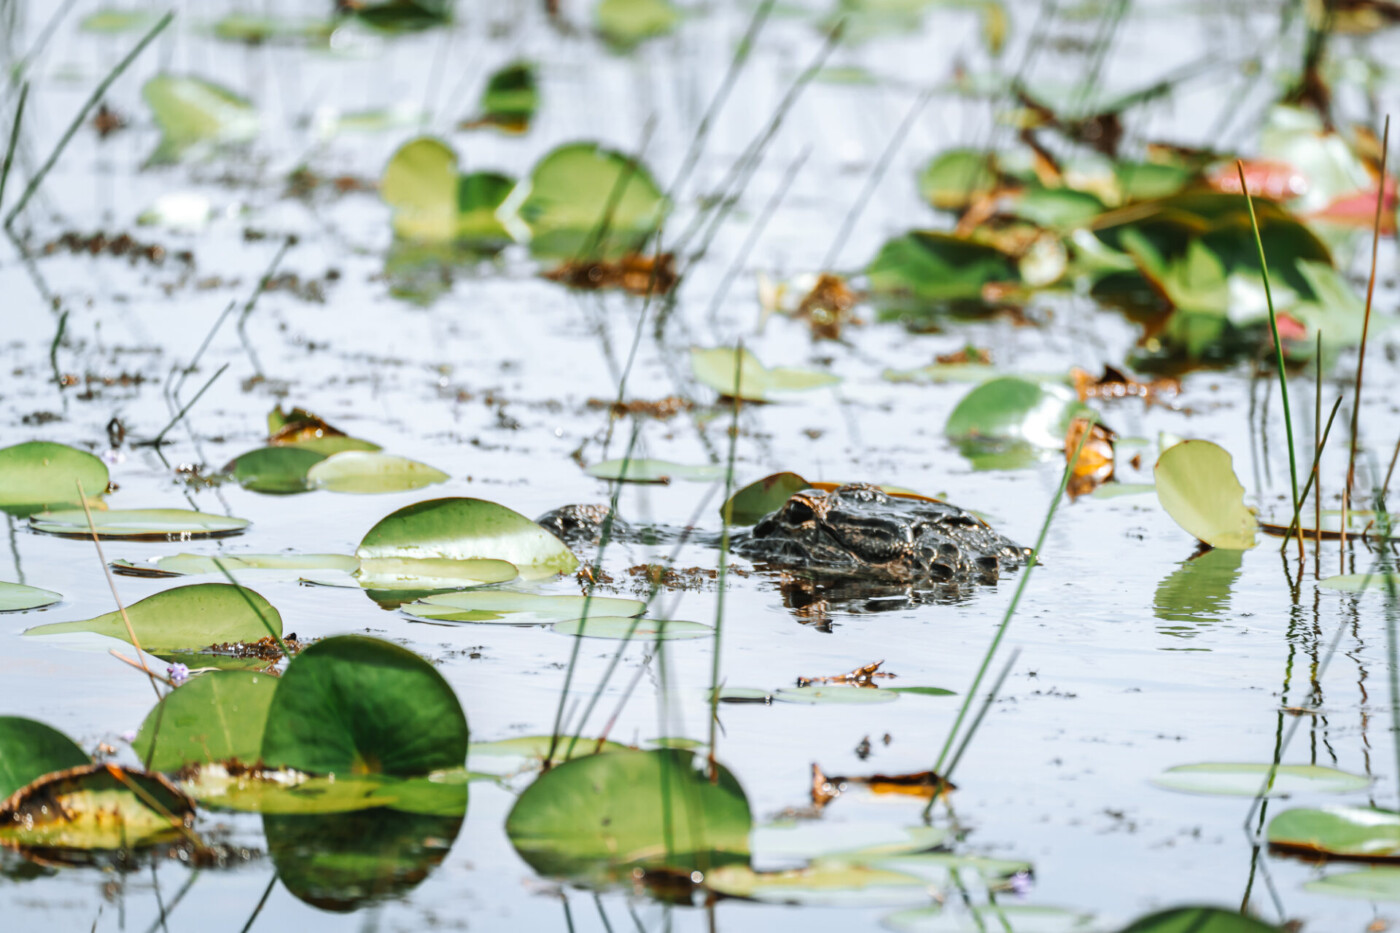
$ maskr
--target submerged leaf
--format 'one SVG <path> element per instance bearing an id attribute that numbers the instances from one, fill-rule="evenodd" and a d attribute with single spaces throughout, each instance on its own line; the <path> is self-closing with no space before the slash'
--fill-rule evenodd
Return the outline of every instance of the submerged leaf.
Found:
<path id="1" fill-rule="evenodd" d="M 126 615 L 143 649 L 152 652 L 188 650 L 229 642 L 255 642 L 272 634 L 281 636 L 282 622 L 279 613 L 262 596 L 251 590 L 224 583 L 203 583 L 169 589 L 141 600 L 127 608 Z M 112 612 L 91 619 L 43 625 L 28 629 L 23 634 L 27 636 L 90 632 L 130 642 L 130 636 L 120 612 Z"/>
<path id="2" fill-rule="evenodd" d="M 33 441 L 0 449 L 0 510 L 22 516 L 59 506 L 80 503 L 79 482 L 88 498 L 99 496 L 106 492 L 109 481 L 109 470 L 101 459 L 90 453 L 65 445 L 51 442 Z"/>
<path id="3" fill-rule="evenodd" d="M 496 503 L 474 498 L 444 498 L 421 502 L 396 511 L 380 521 L 366 534 L 355 554 L 361 558 L 446 558 L 454 560 L 481 558 L 508 561 L 516 566 L 523 576 L 535 578 L 574 571 L 578 561 L 561 541 L 524 516 Z"/>
<path id="4" fill-rule="evenodd" d="M 506 832 L 517 852 L 540 874 L 567 877 L 616 877 L 634 867 L 663 867 L 680 871 L 709 870 L 728 863 L 747 861 L 752 820 L 747 798 L 732 773 L 718 764 L 713 784 L 689 752 L 673 749 L 611 752 L 566 762 L 544 773 L 520 795 L 506 820 Z"/>
<path id="5" fill-rule="evenodd" d="M 1370 901 L 1385 902 L 1400 902 L 1400 868 L 1386 867 L 1377 867 L 1354 871 L 1333 873 L 1304 884 L 1303 889 L 1310 892 L 1335 896 L 1359 898 Z"/>
<path id="6" fill-rule="evenodd" d="M 1207 441 L 1185 441 L 1170 448 L 1161 455 L 1154 469 L 1158 500 L 1179 526 L 1212 547 L 1246 550 L 1255 546 L 1257 523 L 1254 514 L 1243 503 L 1244 489 L 1235 475 L 1230 454 L 1217 445 Z"/>
<path id="7" fill-rule="evenodd" d="M 924 907 L 900 911 L 882 918 L 883 925 L 899 933 L 987 933 L 991 931 L 1008 930 L 1018 933 L 1079 933 L 1094 930 L 1093 915 L 1060 907 L 1007 903 L 972 907 L 966 914 L 947 907 Z"/>
<path id="8" fill-rule="evenodd" d="M 373 590 L 423 591 L 461 588 L 509 582 L 519 576 L 518 568 L 508 561 L 476 558 L 463 560 L 443 558 L 364 558 L 354 576 L 362 587 Z"/>
<path id="9" fill-rule="evenodd" d="M 277 682 L 274 676 L 241 671 L 217 671 L 199 675 L 165 696 L 147 715 L 133 744 L 133 750 L 148 767 L 157 771 L 175 771 L 189 764 L 204 765 L 232 760 L 253 764 L 258 759 L 268 710 Z"/>
<path id="10" fill-rule="evenodd" d="M 879 704 L 893 702 L 900 698 L 898 693 L 872 688 L 845 686 L 815 686 L 811 687 L 782 688 L 773 692 L 773 700 L 782 702 L 821 705 Z"/>
<path id="11" fill-rule="evenodd" d="M 788 905 L 846 907 L 867 905 L 892 906 L 904 903 L 926 903 L 928 895 L 926 883 L 917 876 L 897 871 L 875 868 L 861 864 L 816 862 L 808 868 L 776 871 L 756 871 L 746 865 L 728 865 L 705 873 L 706 888 L 727 896 Z"/>
<path id="12" fill-rule="evenodd" d="M 466 717 L 451 687 L 431 664 L 409 650 L 382 640 L 345 634 L 324 639 L 306 648 L 291 662 L 279 682 L 270 707 L 261 749 L 263 761 L 270 767 L 288 767 L 309 773 L 342 775 L 381 774 L 404 777 L 461 767 L 466 755 L 468 732 Z"/>

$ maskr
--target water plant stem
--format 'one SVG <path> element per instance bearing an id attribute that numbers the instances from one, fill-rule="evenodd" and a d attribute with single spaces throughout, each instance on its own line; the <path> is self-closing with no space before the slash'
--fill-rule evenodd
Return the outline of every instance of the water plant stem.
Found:
<path id="1" fill-rule="evenodd" d="M 932 770 L 936 774 L 940 774 L 962 724 L 1014 615 L 1041 554 L 1055 514 L 1087 440 L 1097 419 L 1091 416 L 1072 455 L 1067 462 L 1057 489 L 1049 506 L 1034 547 L 1011 600 L 975 675 Z M 926 821 L 938 797 L 934 795 L 923 810 Z"/>
<path id="2" fill-rule="evenodd" d="M 711 784 L 718 783 L 718 767 L 716 758 L 718 711 L 723 623 L 732 512 L 733 479 L 738 436 L 742 370 L 741 364 L 744 352 L 744 342 L 740 339 L 735 352 L 734 385 L 729 433 L 728 455 L 725 476 L 724 503 L 721 509 L 721 536 L 716 579 L 716 612 L 714 629 L 710 691 L 709 744 L 708 765 Z"/>
<path id="3" fill-rule="evenodd" d="M 199 400 L 212 385 L 227 369 L 229 364 L 225 363 L 201 388 L 189 402 L 183 406 L 167 425 L 153 438 L 147 441 L 138 442 L 133 446 L 143 446 L 158 447 L 162 444 L 167 433 L 177 424 L 181 421 L 188 412 Z"/>
<path id="4" fill-rule="evenodd" d="M 1302 498 L 1305 502 L 1313 485 L 1313 478 L 1317 473 L 1321 455 L 1328 439 L 1333 422 L 1342 402 L 1340 395 L 1334 403 L 1316 450 L 1312 466 L 1312 473 L 1302 491 Z M 1295 524 L 1291 524 L 1285 533 L 1281 551 L 1286 550 L 1289 540 L 1298 528 L 1296 523 L 1300 520 L 1295 517 Z M 1315 503 L 1320 503 L 1320 493 L 1315 499 Z M 1320 512 L 1318 522 L 1318 533 L 1320 536 Z"/>
<path id="5" fill-rule="evenodd" d="M 936 778 L 944 787 L 951 786 L 951 777 L 966 750 L 970 745 L 985 716 L 994 702 L 1020 655 L 1020 648 L 1015 648 L 1006 662 L 969 727 L 947 767 L 946 771 L 940 774 L 936 774 Z"/>
<path id="6" fill-rule="evenodd" d="M 3 226 L 10 231 L 14 221 L 24 209 L 42 184 L 71 140 L 93 109 L 97 106 L 112 84 L 155 38 L 167 27 L 174 17 L 174 11 L 169 11 L 150 29 L 136 45 L 97 86 L 72 121 L 47 159 L 30 180 L 16 205 L 5 217 Z"/>
<path id="7" fill-rule="evenodd" d="M 29 90 L 29 82 L 26 81 L 22 86 L 3 163 L 0 167 L 0 206 L 3 206 L 4 195 L 19 137 L 21 124 Z"/>
<path id="8" fill-rule="evenodd" d="M 1300 557 L 1305 553 L 1300 524 L 1300 505 L 1295 445 L 1284 357 L 1271 290 L 1266 259 L 1256 213 L 1246 180 L 1242 161 L 1237 159 L 1237 167 L 1242 191 L 1246 200 L 1259 258 L 1275 354 L 1275 360 L 1279 377 L 1282 403 L 1288 445 L 1294 526 L 1297 530 L 1297 540 Z"/>

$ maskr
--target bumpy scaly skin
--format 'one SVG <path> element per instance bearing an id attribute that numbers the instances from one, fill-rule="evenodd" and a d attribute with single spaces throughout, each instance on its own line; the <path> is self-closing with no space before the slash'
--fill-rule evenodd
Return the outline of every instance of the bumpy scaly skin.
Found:
<path id="1" fill-rule="evenodd" d="M 1006 539 L 970 513 L 948 503 L 889 496 L 874 486 L 853 483 L 829 492 L 809 490 L 793 495 L 781 508 L 762 519 L 750 532 L 735 537 L 732 548 L 753 561 L 820 574 L 859 576 L 918 585 L 970 582 L 995 582 L 1001 572 L 1025 565 L 1029 551 Z"/>
<path id="2" fill-rule="evenodd" d="M 761 564 L 818 575 L 883 581 L 923 587 L 975 582 L 994 583 L 1001 572 L 1025 565 L 1030 551 L 1006 539 L 970 513 L 947 503 L 890 496 L 870 484 L 849 484 L 830 492 L 807 490 L 793 495 L 781 508 L 765 517 L 749 531 L 734 533 L 730 542 L 732 551 Z M 598 543 L 607 506 L 564 506 L 541 517 L 537 522 L 570 544 Z M 643 536 L 616 519 L 611 533 L 615 539 L 646 538 L 650 544 L 673 536 L 649 527 Z M 696 536 L 697 540 L 718 544 L 718 536 Z"/>

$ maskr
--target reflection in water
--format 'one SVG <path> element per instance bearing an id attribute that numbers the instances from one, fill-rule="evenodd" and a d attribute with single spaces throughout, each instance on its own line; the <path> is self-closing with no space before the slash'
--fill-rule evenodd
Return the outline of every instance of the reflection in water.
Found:
<path id="1" fill-rule="evenodd" d="M 1211 548 L 1187 560 L 1158 584 L 1154 599 L 1154 615 L 1166 624 L 1158 626 L 1158 632 L 1180 638 L 1193 638 L 1202 625 L 1220 621 L 1228 609 L 1232 586 L 1239 579 L 1244 551 Z"/>
<path id="2" fill-rule="evenodd" d="M 407 813 L 386 807 L 334 814 L 263 814 L 263 824 L 269 853 L 284 886 L 300 900 L 327 911 L 350 912 L 375 901 L 402 896 L 420 884 L 446 857 L 462 825 L 466 808 L 466 788 L 462 787 L 461 811 L 453 815 Z"/>

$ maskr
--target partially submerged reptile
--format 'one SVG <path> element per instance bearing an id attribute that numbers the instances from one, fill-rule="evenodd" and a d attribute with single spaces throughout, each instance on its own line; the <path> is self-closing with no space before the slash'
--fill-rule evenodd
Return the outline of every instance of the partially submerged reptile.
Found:
<path id="1" fill-rule="evenodd" d="M 1016 545 L 971 513 L 950 504 L 931 500 L 892 496 L 869 484 L 848 484 L 830 491 L 811 489 L 798 492 L 748 530 L 731 532 L 730 550 L 764 567 L 793 572 L 817 581 L 860 581 L 918 590 L 937 590 L 969 583 L 995 583 L 1002 571 L 1023 567 L 1029 557 L 1029 549 Z M 572 545 L 599 542 L 609 509 L 600 505 L 574 505 L 556 509 L 537 519 L 538 523 Z M 654 543 L 687 537 L 698 542 L 719 545 L 719 535 L 683 532 L 652 526 L 634 527 L 614 517 L 610 531 L 610 539 Z"/>

